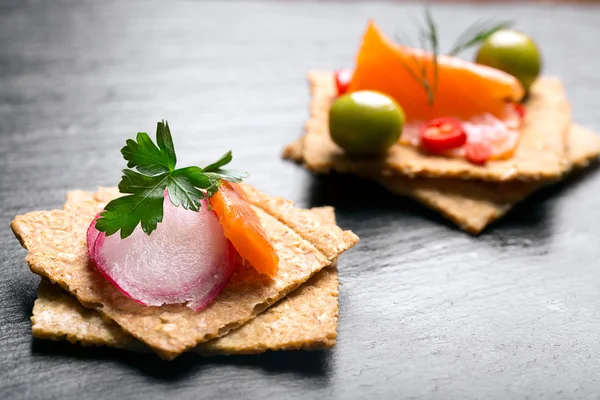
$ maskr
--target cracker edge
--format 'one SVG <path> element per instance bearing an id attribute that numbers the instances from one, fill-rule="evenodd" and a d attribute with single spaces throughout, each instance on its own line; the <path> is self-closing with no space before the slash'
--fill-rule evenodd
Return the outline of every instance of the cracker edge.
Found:
<path id="1" fill-rule="evenodd" d="M 574 124 L 571 128 L 577 135 L 568 135 L 569 168 L 561 178 L 551 182 L 540 183 L 522 182 L 509 182 L 496 184 L 479 181 L 468 181 L 443 179 L 411 178 L 398 178 L 363 176 L 360 178 L 375 180 L 391 192 L 411 197 L 425 205 L 439 212 L 463 230 L 476 235 L 482 232 L 488 225 L 502 217 L 516 204 L 540 188 L 567 176 L 570 172 L 586 168 L 596 159 L 600 156 L 600 136 L 581 126 Z M 304 135 L 284 148 L 282 157 L 301 163 L 303 162 L 303 145 Z M 464 187 L 471 187 L 491 196 L 509 188 L 512 193 L 504 200 L 471 198 L 465 192 Z M 440 183 L 446 186 L 446 191 L 439 188 Z"/>
<path id="2" fill-rule="evenodd" d="M 568 169 L 565 154 L 566 136 L 570 122 L 570 106 L 566 98 L 562 84 L 559 79 L 543 77 L 534 83 L 525 126 L 515 156 L 507 160 L 492 161 L 483 166 L 477 166 L 461 159 L 424 155 L 417 149 L 401 145 L 394 145 L 383 158 L 363 160 L 348 157 L 331 140 L 328 135 L 327 114 L 331 102 L 335 94 L 335 86 L 332 72 L 310 71 L 308 77 L 311 95 L 310 104 L 310 117 L 305 126 L 306 134 L 306 144 L 312 154 L 304 157 L 306 167 L 315 173 L 327 173 L 333 170 L 344 173 L 370 174 L 381 171 L 390 176 L 426 177 L 475 179 L 489 181 L 530 180 L 553 180 L 561 176 Z"/>
<path id="3" fill-rule="evenodd" d="M 201 342 L 207 341 L 215 337 L 222 336 L 254 317 L 260 312 L 291 291 L 299 286 L 307 280 L 315 273 L 330 263 L 322 263 L 317 269 L 310 267 L 310 273 L 303 277 L 301 281 L 295 281 L 261 303 L 259 307 L 255 306 L 252 313 L 246 318 L 222 326 L 218 329 L 205 334 L 201 337 L 196 337 L 193 344 L 188 340 L 183 342 L 179 341 L 177 345 L 173 345 L 158 347 L 157 339 L 152 338 L 152 343 L 148 343 L 149 338 L 146 334 L 143 339 L 162 357 L 166 359 L 173 359 L 178 355 Z M 39 243 L 36 247 L 36 239 L 30 236 L 30 230 L 33 226 L 28 226 L 28 222 L 31 224 L 38 224 L 43 225 L 55 215 L 59 215 L 61 210 L 52 211 L 32 212 L 23 216 L 16 216 L 12 223 L 11 227 L 19 240 L 26 247 L 29 241 L 35 251 L 30 251 L 26 259 L 32 271 L 42 276 L 48 277 L 52 280 L 48 275 L 48 271 L 55 275 L 57 268 L 44 267 L 45 262 L 36 259 L 39 255 Z M 96 308 L 101 300 L 98 293 L 95 295 L 90 294 L 84 299 L 81 298 L 82 287 L 76 288 L 78 298 L 83 305 L 92 308 Z M 121 324 L 128 321 L 122 318 L 124 312 L 128 312 L 125 308 L 119 307 L 118 311 L 112 307 L 110 313 L 106 313 L 107 305 L 106 300 L 102 306 L 97 309 L 109 318 L 113 318 L 118 317 Z M 358 237 L 349 231 L 343 231 L 344 247 L 348 249 L 358 242 Z M 69 284 L 62 279 L 62 275 L 59 274 L 57 279 L 63 288 L 69 290 Z M 286 224 L 277 221 L 283 228 L 297 236 L 301 236 Z M 321 253 L 308 241 L 303 239 L 304 245 L 312 248 L 326 260 L 327 258 Z M 85 256 L 78 251 L 71 254 L 63 253 L 69 257 L 75 259 Z M 64 259 L 53 259 L 52 262 L 56 262 L 63 266 L 68 262 Z M 130 330 L 128 323 L 127 327 L 121 326 L 129 333 L 133 334 L 139 339 L 141 338 Z M 127 308 L 131 308 L 135 305 L 131 300 L 127 299 Z M 75 215 L 68 213 L 63 217 L 75 219 Z M 261 210 L 270 219 L 277 220 L 276 218 Z M 178 313 L 174 313 L 174 318 L 178 317 Z M 59 218 L 59 223 L 66 223 Z M 170 340 L 170 338 L 164 337 L 163 340 Z M 77 243 L 84 239 L 78 238 Z M 110 293 L 117 295 L 114 290 Z M 165 312 L 163 307 L 161 314 Z M 214 306 L 215 302 L 210 306 Z M 152 321 L 156 322 L 156 318 Z M 337 229 L 341 230 L 338 226 Z"/>
<path id="4" fill-rule="evenodd" d="M 325 267 L 299 288 L 243 326 L 220 338 L 201 344 L 193 350 L 205 356 L 216 355 L 255 354 L 267 351 L 290 350 L 318 350 L 331 348 L 335 345 L 337 336 L 338 302 L 338 289 L 337 266 L 335 260 L 331 266 Z M 133 337 L 125 333 L 115 323 L 103 320 L 100 314 L 79 304 L 76 299 L 58 286 L 43 278 L 38 289 L 38 298 L 34 304 L 32 320 L 32 332 L 34 337 L 53 340 L 65 340 L 85 346 L 106 346 L 136 350 L 144 349 L 143 344 L 134 341 Z M 267 322 L 278 313 L 292 319 L 293 312 L 303 312 L 303 306 L 307 304 L 320 315 L 311 321 L 302 320 L 304 326 L 312 322 L 311 329 L 306 330 L 312 337 L 307 338 L 305 332 L 290 332 L 289 327 L 282 327 L 280 323 Z M 335 223 L 335 215 L 332 207 L 318 207 L 310 210 L 326 223 Z M 70 201 L 89 201 L 94 195 L 90 192 L 73 191 L 68 193 L 66 208 L 71 207 Z M 309 301 L 315 296 L 326 306 L 319 309 L 314 308 L 315 301 Z M 312 327 L 318 325 L 328 329 L 316 331 Z M 269 330 L 269 335 L 263 334 L 261 339 L 261 328 Z M 45 328 L 43 320 L 51 328 Z M 68 323 L 62 323 L 66 318 Z M 273 336 L 278 339 L 273 341 Z M 326 320 L 322 321 L 324 315 Z"/>

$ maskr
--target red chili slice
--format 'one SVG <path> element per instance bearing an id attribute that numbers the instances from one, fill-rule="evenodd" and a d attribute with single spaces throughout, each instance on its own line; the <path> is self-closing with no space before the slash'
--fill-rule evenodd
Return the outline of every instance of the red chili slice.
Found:
<path id="1" fill-rule="evenodd" d="M 521 119 L 525 118 L 526 110 L 524 105 L 519 103 L 515 103 L 514 106 L 516 112 L 517 112 Z"/>
<path id="2" fill-rule="evenodd" d="M 341 95 L 347 92 L 349 86 L 352 79 L 353 73 L 351 69 L 344 68 L 338 70 L 334 72 L 336 87 L 337 87 L 338 95 Z"/>
<path id="3" fill-rule="evenodd" d="M 481 142 L 474 142 L 465 144 L 465 151 L 467 160 L 474 164 L 481 165 L 485 164 L 489 160 L 491 156 L 491 149 L 489 145 L 485 143 Z"/>
<path id="4" fill-rule="evenodd" d="M 436 118 L 429 121 L 420 129 L 420 134 L 421 144 L 425 150 L 437 153 L 460 147 L 466 142 L 467 137 L 460 121 L 454 118 L 445 117 L 443 118 Z"/>

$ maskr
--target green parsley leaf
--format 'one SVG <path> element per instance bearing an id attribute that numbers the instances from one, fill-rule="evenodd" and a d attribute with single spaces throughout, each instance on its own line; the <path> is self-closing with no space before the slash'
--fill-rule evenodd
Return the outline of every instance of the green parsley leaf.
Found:
<path id="1" fill-rule="evenodd" d="M 163 210 L 164 190 L 168 180 L 168 173 L 152 176 L 146 176 L 131 170 L 123 170 L 124 175 L 119 186 L 120 192 L 129 195 L 118 198 L 108 203 L 96 224 L 97 230 L 105 232 L 108 237 L 120 230 L 122 239 L 130 235 L 138 224 L 141 223 L 142 229 L 145 233 L 149 234 L 156 229 L 158 223 L 162 222 Z"/>
<path id="2" fill-rule="evenodd" d="M 168 161 L 168 166 L 171 171 L 175 168 L 176 162 L 176 157 L 170 129 L 166 121 L 162 121 L 157 123 L 157 141 L 159 149 L 166 154 Z"/>
<path id="3" fill-rule="evenodd" d="M 127 195 L 109 202 L 96 223 L 96 228 L 109 236 L 119 231 L 122 239 L 130 236 L 138 225 L 149 236 L 163 219 L 163 206 L 165 193 L 167 189 L 169 200 L 176 206 L 181 206 L 185 209 L 196 211 L 200 209 L 202 199 L 208 199 L 217 192 L 222 180 L 233 182 L 240 182 L 249 174 L 242 172 L 220 168 L 232 162 L 232 151 L 228 152 L 217 161 L 203 169 L 196 166 L 176 169 L 176 155 L 169 126 L 165 120 L 157 123 L 156 145 L 145 132 L 137 133 L 136 140 L 128 139 L 121 151 L 129 169 L 124 169 L 122 178 L 118 186 L 120 192 Z"/>
<path id="4" fill-rule="evenodd" d="M 195 166 L 179 169 L 173 172 L 173 176 L 185 175 L 195 187 L 205 189 L 211 186 L 212 182 L 209 176 L 203 172 L 201 168 Z"/>
<path id="5" fill-rule="evenodd" d="M 206 193 L 207 197 L 211 197 L 217 192 L 219 187 L 221 183 L 220 179 L 219 181 L 213 181 L 213 184 L 208 188 L 207 189 Z"/>
<path id="6" fill-rule="evenodd" d="M 183 205 L 184 208 L 189 210 L 198 211 L 200 207 L 200 200 L 205 198 L 204 193 L 195 187 L 190 178 L 184 173 L 174 174 L 169 179 L 167 187 L 170 200 L 176 206 Z"/>
<path id="7" fill-rule="evenodd" d="M 218 180 L 220 179 L 236 183 L 242 182 L 242 180 L 248 177 L 248 174 L 242 171 L 227 170 L 223 169 L 220 169 L 214 172 L 207 172 L 203 174 L 214 180 Z"/>
<path id="8" fill-rule="evenodd" d="M 129 138 L 126 142 L 126 146 L 122 148 L 121 152 L 125 160 L 128 161 L 127 168 L 136 168 L 139 172 L 150 175 L 173 171 L 176 159 L 171 159 L 167 151 L 161 149 L 155 145 L 147 134 L 143 132 L 139 132 L 136 138 L 137 142 Z M 157 142 L 160 134 L 165 132 L 157 129 Z M 164 138 L 159 139 L 164 141 Z"/>
<path id="9" fill-rule="evenodd" d="M 224 169 L 220 168 L 232 161 L 232 153 L 233 152 L 229 151 L 222 156 L 218 161 L 214 163 L 209 165 L 203 169 L 204 175 L 208 176 L 211 180 L 224 180 L 237 183 L 248 177 L 248 173 L 243 171 L 237 171 Z"/>
<path id="10" fill-rule="evenodd" d="M 232 153 L 233 152 L 229 151 L 223 155 L 219 160 L 214 163 L 211 164 L 204 168 L 205 173 L 206 172 L 214 172 L 220 168 L 221 167 L 231 162 L 232 158 Z"/>

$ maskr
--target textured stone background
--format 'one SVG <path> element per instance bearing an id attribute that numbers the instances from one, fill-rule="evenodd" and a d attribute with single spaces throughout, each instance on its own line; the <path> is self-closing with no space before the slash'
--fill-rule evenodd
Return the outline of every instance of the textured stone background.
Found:
<path id="1" fill-rule="evenodd" d="M 600 277 L 598 239 L 600 235 L 600 175 L 594 170 L 539 193 L 477 238 L 468 236 L 414 202 L 389 195 L 375 186 L 344 177 L 316 179 L 300 168 L 279 158 L 281 148 L 300 134 L 307 112 L 306 72 L 312 68 L 331 69 L 351 64 L 368 17 L 373 17 L 390 34 L 399 30 L 414 32 L 413 19 L 420 15 L 420 5 L 403 3 L 286 1 L 278 2 L 108 1 L 0 1 L 0 227 L 0 399 L 59 399 L 340 398 L 431 398 L 435 399 L 504 398 L 596 398 L 600 392 Z M 235 166 L 252 172 L 249 182 L 274 195 L 289 197 L 302 206 L 335 205 L 340 225 L 361 235 L 360 245 L 340 259 L 341 307 L 338 347 L 325 353 L 286 353 L 257 356 L 202 359 L 189 355 L 167 364 L 156 357 L 31 340 L 29 318 L 39 279 L 28 271 L 22 250 L 7 226 L 15 214 L 61 206 L 66 190 L 117 184 L 123 164 L 118 149 L 139 130 L 152 131 L 161 118 L 169 119 L 181 164 L 204 163 L 233 148 Z M 563 77 L 572 103 L 574 120 L 600 132 L 600 63 L 597 39 L 600 35 L 600 8 L 596 6 L 512 5 L 434 5 L 445 48 L 469 24 L 479 17 L 510 18 L 539 41 L 546 60 L 546 73 Z"/>

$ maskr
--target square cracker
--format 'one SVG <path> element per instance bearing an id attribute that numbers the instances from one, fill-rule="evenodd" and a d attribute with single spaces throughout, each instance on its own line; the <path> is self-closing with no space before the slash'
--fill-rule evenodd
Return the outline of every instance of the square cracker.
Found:
<path id="1" fill-rule="evenodd" d="M 290 202 L 265 195 L 249 185 L 242 186 L 280 258 L 278 274 L 272 279 L 258 273 L 252 267 L 238 266 L 225 289 L 210 306 L 198 313 L 183 305 L 167 305 L 159 307 L 149 307 L 141 305 L 125 296 L 97 272 L 88 258 L 85 238 L 87 229 L 93 218 L 115 194 L 115 190 L 100 190 L 92 201 L 83 202 L 79 206 L 61 210 L 31 212 L 14 218 L 11 224 L 14 233 L 28 251 L 26 260 L 32 271 L 56 283 L 75 296 L 83 306 L 95 309 L 118 324 L 124 331 L 143 342 L 165 359 L 171 359 L 203 342 L 224 335 L 248 321 L 302 284 L 358 241 L 358 237 L 349 231 L 342 231 L 337 225 L 322 223 L 317 216 L 310 217 L 310 211 L 294 208 Z M 276 217 L 268 213 L 265 209 L 279 204 L 287 210 Z M 323 232 L 321 236 L 315 235 L 317 231 Z M 254 202 L 258 197 L 262 203 Z"/>
<path id="2" fill-rule="evenodd" d="M 198 345 L 194 350 L 202 354 L 254 354 L 270 350 L 280 350 L 303 349 L 312 350 L 330 348 L 335 345 L 337 336 L 338 300 L 338 282 L 336 265 L 332 264 L 318 272 L 309 280 L 286 297 L 239 328 L 222 337 Z M 60 340 L 65 339 L 73 343 L 79 342 L 84 345 L 104 345 L 114 347 L 132 349 L 143 349 L 140 342 L 124 332 L 117 324 L 103 319 L 100 313 L 80 305 L 74 297 L 46 279 L 42 279 L 34 306 L 32 320 L 32 332 L 34 337 L 45 339 Z M 74 191 L 69 193 L 66 208 L 75 206 L 82 201 L 93 200 L 94 193 L 90 192 Z M 310 210 L 327 223 L 335 223 L 334 210 L 330 207 L 321 207 Z M 77 203 L 70 203 L 73 199 Z"/>
<path id="3" fill-rule="evenodd" d="M 308 77 L 311 95 L 310 108 L 310 118 L 305 126 L 306 136 L 304 140 L 305 152 L 304 161 L 307 168 L 318 173 L 326 173 L 333 170 L 344 173 L 371 174 L 379 173 L 392 176 L 458 178 L 492 181 L 557 179 L 566 169 L 567 165 L 565 154 L 565 137 L 570 124 L 570 108 L 561 81 L 553 78 L 542 78 L 537 80 L 531 90 L 530 98 L 526 104 L 527 114 L 517 150 L 511 159 L 491 161 L 484 166 L 475 165 L 463 159 L 424 154 L 418 149 L 406 145 L 396 144 L 382 157 L 349 157 L 332 141 L 328 132 L 328 111 L 336 93 L 333 75 L 328 72 L 311 71 Z"/>
<path id="4" fill-rule="evenodd" d="M 487 225 L 503 216 L 518 202 L 522 200 L 539 188 L 544 185 L 539 182 L 525 182 L 515 181 L 500 183 L 455 179 L 437 179 L 397 177 L 391 177 L 380 174 L 372 174 L 364 173 L 362 177 L 377 181 L 392 192 L 411 197 L 437 211 L 466 231 L 475 234 L 480 233 Z M 567 145 L 568 165 L 570 169 L 584 168 L 594 159 L 600 155 L 600 137 L 596 134 L 587 129 L 577 125 L 572 125 L 567 136 Z M 301 162 L 306 158 L 307 152 L 303 145 L 305 137 L 285 148 L 283 157 Z"/>

